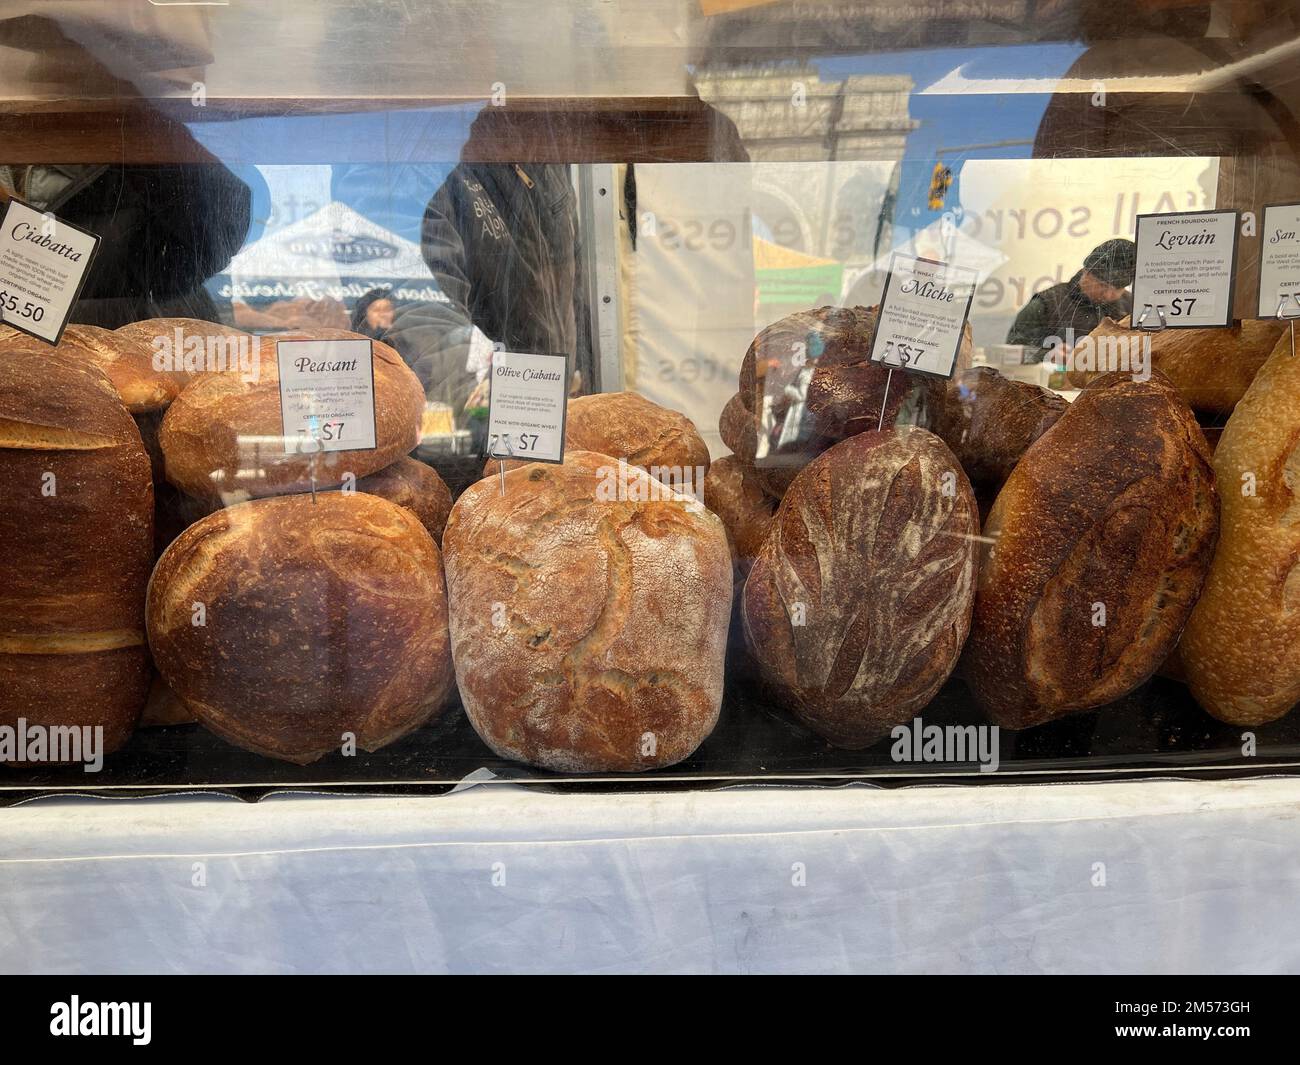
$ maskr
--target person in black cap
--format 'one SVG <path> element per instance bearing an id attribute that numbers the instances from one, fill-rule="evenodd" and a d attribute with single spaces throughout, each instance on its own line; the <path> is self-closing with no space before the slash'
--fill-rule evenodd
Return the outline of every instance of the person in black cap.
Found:
<path id="1" fill-rule="evenodd" d="M 1087 335 L 1106 317 L 1119 320 L 1132 312 L 1132 296 L 1126 290 L 1133 280 L 1135 268 L 1135 245 L 1127 239 L 1112 239 L 1094 248 L 1084 260 L 1083 268 L 1070 279 L 1035 295 L 1018 314 L 1008 334 L 1007 343 L 1041 347 L 1046 337 L 1057 337 L 1064 341 L 1072 328 L 1075 339 Z"/>

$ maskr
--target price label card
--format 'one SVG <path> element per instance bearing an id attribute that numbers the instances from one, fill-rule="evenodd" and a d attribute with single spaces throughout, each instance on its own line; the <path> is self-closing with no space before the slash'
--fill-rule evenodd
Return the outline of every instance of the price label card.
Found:
<path id="1" fill-rule="evenodd" d="M 277 342 L 277 356 L 285 454 L 373 449 L 376 445 L 373 355 L 370 340 L 298 340 Z"/>
<path id="2" fill-rule="evenodd" d="M 1237 211 L 1217 211 L 1138 215 L 1136 221 L 1136 262 L 1133 295 L 1132 324 L 1155 328 L 1163 320 L 1167 328 L 1225 327 L 1231 325 L 1239 215 Z"/>
<path id="3" fill-rule="evenodd" d="M 565 423 L 567 414 L 567 358 L 563 355 L 546 355 L 497 351 L 493 357 L 489 406 L 488 453 L 492 458 L 512 458 L 551 463 L 563 463 Z"/>
<path id="4" fill-rule="evenodd" d="M 0 226 L 0 319 L 5 324 L 51 344 L 58 344 L 100 244 L 100 238 L 16 199 L 11 199 L 5 208 Z"/>
<path id="5" fill-rule="evenodd" d="M 896 254 L 892 258 L 881 299 L 878 323 L 870 357 L 871 362 L 932 377 L 950 378 L 953 374 L 978 275 L 974 270 L 932 260 Z"/>
<path id="6" fill-rule="evenodd" d="M 1259 277 L 1258 318 L 1300 317 L 1300 204 L 1271 204 L 1264 207 Z"/>

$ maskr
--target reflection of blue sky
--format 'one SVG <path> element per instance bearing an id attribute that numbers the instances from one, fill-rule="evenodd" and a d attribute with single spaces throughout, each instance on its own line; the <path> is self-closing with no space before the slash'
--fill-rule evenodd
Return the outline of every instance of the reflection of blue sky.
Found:
<path id="1" fill-rule="evenodd" d="M 820 59 L 815 64 L 823 80 L 832 81 L 856 74 L 907 74 L 916 84 L 909 104 L 911 117 L 921 123 L 908 137 L 896 211 L 896 243 L 906 239 L 906 230 L 925 227 L 936 220 L 940 213 L 929 210 L 927 203 L 930 180 L 939 150 L 1005 140 L 1033 140 L 1051 96 L 1045 93 L 926 95 L 921 91 L 960 68 L 966 79 L 1016 78 L 1033 79 L 1062 77 L 1084 50 L 1084 45 L 1067 43 L 907 51 Z M 980 150 L 970 155 L 990 159 L 1029 158 L 1032 154 L 1032 144 Z M 951 205 L 960 199 L 960 165 L 966 153 L 945 153 L 944 159 L 954 172 L 954 181 L 947 202 Z"/>

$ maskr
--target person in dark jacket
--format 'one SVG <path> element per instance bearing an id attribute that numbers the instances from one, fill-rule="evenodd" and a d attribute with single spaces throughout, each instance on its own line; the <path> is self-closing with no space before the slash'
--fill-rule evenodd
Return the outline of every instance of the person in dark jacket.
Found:
<path id="1" fill-rule="evenodd" d="M 1125 290 L 1132 284 L 1135 266 L 1135 244 L 1125 239 L 1112 239 L 1094 248 L 1084 260 L 1083 268 L 1068 281 L 1054 286 L 1034 296 L 1018 314 L 1008 334 L 1007 343 L 1042 347 L 1046 338 L 1055 337 L 1065 340 L 1069 329 L 1075 337 L 1081 337 L 1093 331 L 1105 317 L 1119 320 L 1132 312 L 1132 296 Z"/>
<path id="2" fill-rule="evenodd" d="M 359 299 L 353 310 L 350 325 L 351 331 L 384 341 L 394 321 L 395 309 L 390 288 L 377 288 L 369 291 Z"/>

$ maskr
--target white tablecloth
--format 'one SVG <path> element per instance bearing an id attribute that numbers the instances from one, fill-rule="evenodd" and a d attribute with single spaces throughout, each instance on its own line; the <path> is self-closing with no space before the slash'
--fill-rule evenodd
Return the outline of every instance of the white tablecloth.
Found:
<path id="1" fill-rule="evenodd" d="M 819 972 L 1300 971 L 1300 780 L 876 789 L 749 788 L 704 792 L 555 795 L 512 785 L 479 786 L 443 797 L 273 797 L 255 805 L 219 797 L 130 800 L 47 799 L 0 811 L 0 965 L 4 972 L 490 972 L 523 971 Z"/>

